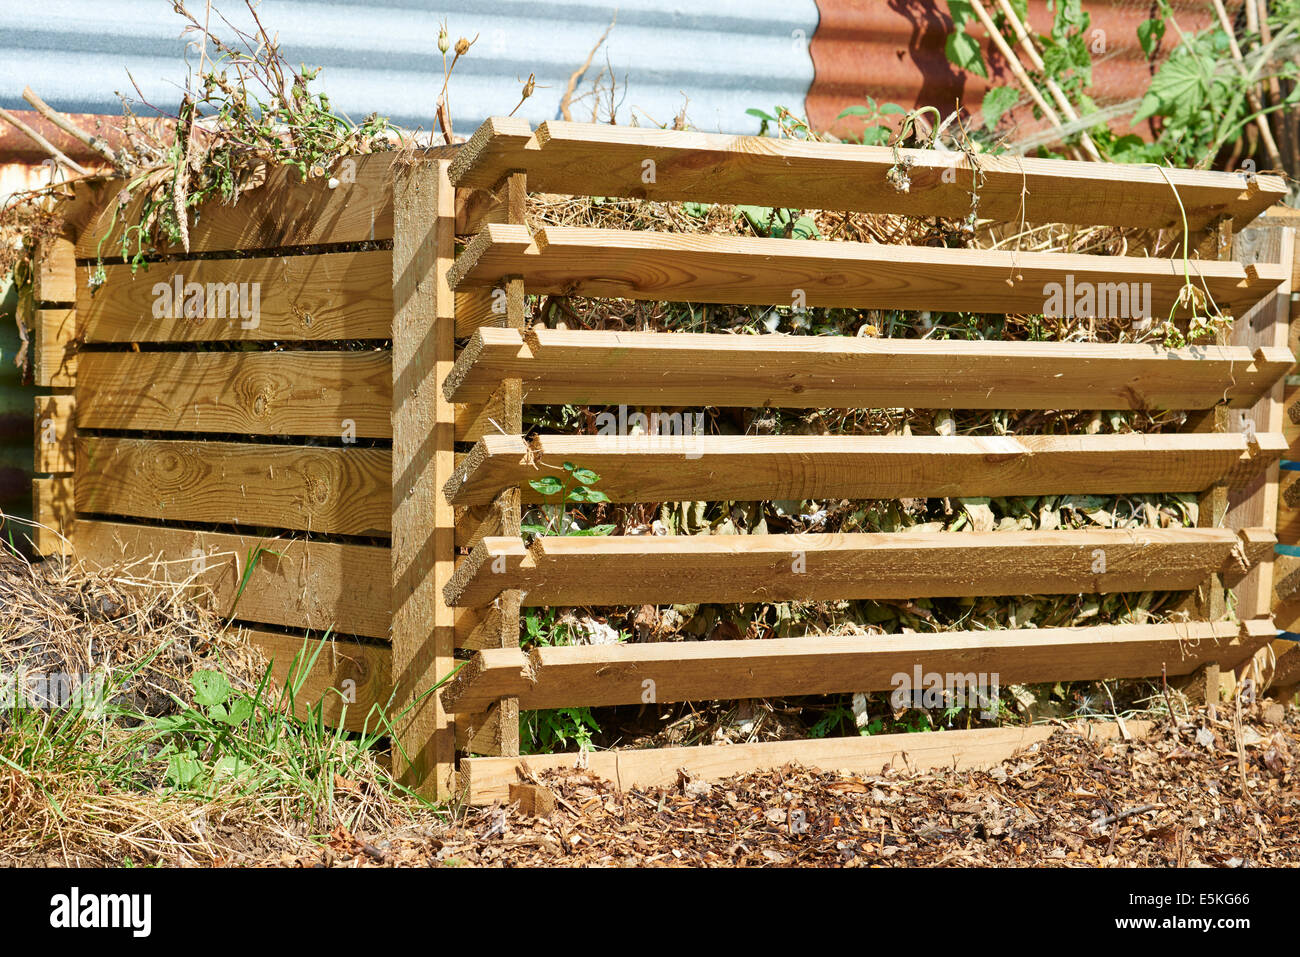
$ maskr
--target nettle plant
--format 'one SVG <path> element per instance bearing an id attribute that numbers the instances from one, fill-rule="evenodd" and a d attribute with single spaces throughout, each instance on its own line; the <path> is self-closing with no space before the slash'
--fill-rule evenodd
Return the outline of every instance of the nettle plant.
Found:
<path id="1" fill-rule="evenodd" d="M 1197 33 L 1183 28 L 1169 0 L 1155 0 L 1152 17 L 1136 26 L 1136 43 L 1150 61 L 1166 56 L 1141 99 L 1100 107 L 1089 94 L 1094 62 L 1112 54 L 1106 32 L 1094 27 L 1080 0 L 1046 0 L 1053 19 L 1049 32 L 1040 34 L 1029 25 L 1027 0 L 985 0 L 980 7 L 1021 61 L 1032 91 L 1023 85 L 991 87 L 982 102 L 983 137 L 996 144 L 1000 119 L 1027 94 L 1037 93 L 1054 108 L 1061 105 L 1057 90 L 1080 119 L 1066 124 L 1060 141 L 1072 147 L 1087 137 L 1102 159 L 1115 162 L 1152 163 L 1182 167 L 1209 167 L 1223 150 L 1243 137 L 1261 134 L 1270 166 L 1288 165 L 1293 176 L 1300 143 L 1285 141 L 1280 155 L 1263 132 L 1269 114 L 1294 110 L 1300 102 L 1300 67 L 1297 63 L 1297 30 L 1300 26 L 1300 0 L 1281 0 L 1262 10 L 1268 15 L 1254 18 L 1258 28 L 1228 31 L 1226 14 L 1219 8 L 1219 23 Z M 982 19 L 971 0 L 947 0 L 954 27 L 947 40 L 946 54 L 954 65 L 984 79 L 991 77 L 979 44 L 967 30 Z M 1150 143 L 1134 132 L 1114 132 L 1109 122 L 1130 115 L 1132 127 L 1151 119 L 1157 136 Z M 1056 155 L 1047 142 L 1024 141 L 1042 155 Z M 1042 69 L 1024 55 L 1026 43 L 1035 47 Z M 1034 104 L 1034 117 L 1043 118 L 1042 110 Z M 1296 138 L 1290 124 L 1286 138 Z"/>
<path id="2" fill-rule="evenodd" d="M 593 471 L 566 461 L 560 476 L 548 476 L 528 481 L 531 487 L 546 498 L 555 500 L 542 505 L 542 512 L 546 519 L 545 525 L 527 521 L 521 524 L 522 531 L 529 536 L 543 536 L 551 534 L 575 536 L 595 536 L 611 534 L 615 526 L 611 524 L 583 525 L 584 518 L 578 509 L 568 509 L 570 504 L 577 505 L 606 503 L 610 501 L 605 493 L 594 488 L 601 478 Z"/>

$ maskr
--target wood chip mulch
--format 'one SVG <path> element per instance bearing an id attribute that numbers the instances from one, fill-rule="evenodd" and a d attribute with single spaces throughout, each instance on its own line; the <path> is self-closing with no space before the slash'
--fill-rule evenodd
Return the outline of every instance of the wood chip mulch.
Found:
<path id="1" fill-rule="evenodd" d="M 339 830 L 318 855 L 268 863 L 302 866 L 726 866 L 801 867 L 1050 865 L 1063 867 L 1164 866 L 1246 867 L 1300 865 L 1300 709 L 1265 701 L 1236 711 L 1228 704 L 1212 722 L 1201 709 L 1175 727 L 1166 716 L 1145 740 L 1093 742 L 1066 729 L 990 771 L 909 773 L 893 770 L 874 776 L 853 776 L 794 766 L 740 775 L 711 785 L 681 773 L 675 786 L 617 791 L 612 784 L 577 769 L 545 774 L 527 792 L 541 816 L 522 813 L 519 804 L 468 809 L 445 827 L 361 838 Z"/>

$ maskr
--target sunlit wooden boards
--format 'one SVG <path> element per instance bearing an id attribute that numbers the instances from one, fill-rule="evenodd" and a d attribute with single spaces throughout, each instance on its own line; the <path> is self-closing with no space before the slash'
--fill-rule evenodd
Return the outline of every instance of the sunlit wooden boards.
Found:
<path id="1" fill-rule="evenodd" d="M 213 606 L 220 614 L 243 621 L 342 633 L 386 639 L 389 633 L 391 587 L 387 547 L 310 541 L 274 533 L 232 534 L 80 518 L 71 529 L 77 557 L 93 568 L 127 569 L 136 578 L 154 577 L 175 582 L 190 581 L 210 594 Z"/>
<path id="2" fill-rule="evenodd" d="M 44 556 L 73 555 L 71 536 L 75 515 L 72 474 L 35 477 L 32 482 L 33 498 L 33 517 L 37 525 L 33 530 L 32 541 L 36 554 Z"/>
<path id="3" fill-rule="evenodd" d="M 75 428 L 75 398 L 70 395 L 38 395 L 34 401 L 33 433 L 35 438 L 33 471 L 39 474 L 52 474 L 69 473 L 73 472 Z"/>
<path id="4" fill-rule="evenodd" d="M 581 330 L 481 328 L 462 351 L 442 389 L 454 402 L 483 403 L 505 377 L 522 379 L 525 403 L 836 408 L 1096 409 L 1203 409 L 1225 401 L 1236 407 L 1248 407 L 1293 365 L 1289 350 L 1207 346 L 1176 350 L 1151 345 L 873 339 L 857 337 L 610 332 Z"/>
<path id="5" fill-rule="evenodd" d="M 683 771 L 692 778 L 711 782 L 757 768 L 779 768 L 791 763 L 833 771 L 872 776 L 892 767 L 916 772 L 940 768 L 961 771 L 991 767 L 1056 734 L 1076 732 L 1094 740 L 1110 740 L 1121 735 L 1115 722 L 1098 723 L 1069 729 L 1052 724 L 1023 728 L 998 728 L 752 743 L 538 755 L 463 759 L 458 775 L 458 786 L 463 802 L 478 805 L 509 801 L 509 784 L 518 782 L 521 767 L 533 773 L 580 766 L 613 783 L 618 790 L 675 785 Z M 1127 721 L 1124 728 L 1131 737 L 1140 738 L 1150 732 L 1151 722 Z"/>
<path id="6" fill-rule="evenodd" d="M 391 336 L 391 250 L 374 250 L 308 255 L 177 261 L 140 266 L 105 265 L 100 283 L 91 284 L 98 268 L 89 264 L 78 268 L 77 307 L 85 343 L 150 342 L 382 340 Z"/>
<path id="7" fill-rule="evenodd" d="M 1233 470 L 1243 458 L 1251 462 L 1250 447 L 1244 434 L 1174 434 L 1061 436 L 717 436 L 669 434 L 587 436 L 541 435 L 530 443 L 521 436 L 486 435 L 458 465 L 443 490 L 454 505 L 483 505 L 505 487 L 522 486 L 525 502 L 547 501 L 529 482 L 549 477 L 565 479 L 564 462 L 573 462 L 600 475 L 600 489 L 614 502 L 725 500 L 1039 495 L 1044 494 L 1130 494 L 1161 491 L 1199 492 Z M 1254 462 L 1258 469 L 1281 453 L 1281 435 L 1261 436 Z"/>
<path id="8" fill-rule="evenodd" d="M 1188 674 L 1206 660 L 1218 660 L 1227 644 L 1238 640 L 1239 625 L 1230 622 L 1186 623 L 943 633 L 934 635 L 811 636 L 785 639 L 737 641 L 697 641 L 514 649 L 485 649 L 474 656 L 442 693 L 444 704 L 453 711 L 476 712 L 502 695 L 517 695 L 524 710 L 585 706 L 594 707 L 641 703 L 649 689 L 657 703 L 895 690 L 899 674 L 911 676 L 918 663 L 928 672 L 983 675 L 986 690 L 992 674 L 1003 684 L 1064 680 Z M 972 690 L 982 682 L 972 677 Z"/>
<path id="9" fill-rule="evenodd" d="M 341 440 L 391 437 L 391 356 L 387 350 L 365 351 L 145 352 L 83 352 L 80 356 L 78 396 L 81 428 L 297 436 L 330 436 Z"/>
<path id="10" fill-rule="evenodd" d="M 43 388 L 72 388 L 76 382 L 78 358 L 75 346 L 77 320 L 75 310 L 65 307 L 50 307 L 36 309 L 34 320 L 34 334 L 32 342 L 32 371 L 34 385 Z"/>
<path id="11" fill-rule="evenodd" d="M 487 537 L 459 565 L 443 593 L 448 604 L 481 608 L 507 588 L 521 589 L 523 606 L 904 598 L 954 596 L 1102 593 L 1124 591 L 1175 591 L 1193 588 L 1213 571 L 1243 573 L 1273 545 L 1272 532 L 1205 528 L 1025 532 L 805 534 L 690 536 L 544 537 L 527 547 L 519 538 Z"/>
<path id="12" fill-rule="evenodd" d="M 1261 263 L 1250 271 L 1237 262 L 1164 260 L 1151 258 L 958 249 L 568 227 L 545 227 L 530 235 L 525 226 L 490 224 L 464 249 L 448 278 L 455 289 L 493 285 L 509 274 L 523 278 L 530 293 L 739 304 L 1036 314 L 1059 309 L 1077 310 L 1079 290 L 1092 289 L 1090 313 L 1101 317 L 1168 316 L 1186 283 L 1184 268 L 1224 311 L 1242 313 L 1290 276 L 1290 266 Z"/>
<path id="13" fill-rule="evenodd" d="M 1171 169 L 1124 164 L 1085 163 L 1011 156 L 969 156 L 954 152 L 880 147 L 546 121 L 534 133 L 525 120 L 497 117 L 485 121 L 453 162 L 451 177 L 457 186 L 491 188 L 510 170 L 525 170 L 531 190 L 566 194 L 633 197 L 656 200 L 734 203 L 962 218 L 970 213 L 977 168 L 978 215 L 996 220 L 1150 227 L 1181 226 L 1180 199 L 1193 231 L 1227 214 L 1240 226 L 1286 196 L 1282 177 Z"/>
<path id="14" fill-rule="evenodd" d="M 271 445 L 217 441 L 179 441 L 84 435 L 78 437 L 76 455 L 76 501 L 78 513 L 275 528 L 360 536 L 388 536 L 391 521 L 390 483 L 391 451 L 377 448 Z"/>
<path id="15" fill-rule="evenodd" d="M 393 237 L 391 168 L 396 153 L 378 153 L 344 158 L 331 169 L 304 181 L 293 166 L 268 166 L 263 183 L 250 183 L 237 203 L 210 202 L 203 207 L 201 225 L 190 232 L 190 252 L 199 252 L 387 240 Z M 75 248 L 78 259 L 122 258 L 122 232 L 125 226 L 141 222 L 143 205 L 152 192 L 140 189 L 123 209 L 107 196 L 81 232 Z M 158 253 L 183 253 L 180 243 L 158 247 Z M 130 245 L 128 255 L 134 255 L 135 247 Z"/>

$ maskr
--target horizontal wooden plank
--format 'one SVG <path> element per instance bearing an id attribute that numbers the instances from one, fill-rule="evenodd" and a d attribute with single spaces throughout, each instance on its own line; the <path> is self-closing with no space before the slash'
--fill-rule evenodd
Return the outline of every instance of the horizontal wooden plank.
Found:
<path id="1" fill-rule="evenodd" d="M 69 473 L 73 471 L 75 455 L 75 398 L 70 395 L 39 395 L 34 398 L 34 472 L 39 473 Z"/>
<path id="2" fill-rule="evenodd" d="M 76 500 L 79 513 L 292 529 L 321 533 L 387 536 L 391 522 L 391 453 L 387 449 L 311 447 L 208 441 L 138 439 L 80 435 L 76 452 Z"/>
<path id="3" fill-rule="evenodd" d="M 211 592 L 213 607 L 224 616 L 236 615 L 240 620 L 309 629 L 321 634 L 329 628 L 342 633 L 387 639 L 389 632 L 391 576 L 389 549 L 382 547 L 317 542 L 272 536 L 238 535 L 80 519 L 74 525 L 71 537 L 77 558 L 93 567 L 116 567 L 132 563 L 135 575 L 179 582 L 190 581 Z"/>
<path id="4" fill-rule="evenodd" d="M 75 341 L 76 335 L 76 311 L 70 308 L 40 308 L 35 311 L 32 360 L 33 381 L 36 386 L 44 388 L 71 388 L 75 386 L 78 360 Z"/>
<path id="5" fill-rule="evenodd" d="M 214 200 L 203 205 L 189 227 L 190 252 L 243 250 L 392 239 L 393 222 L 391 166 L 398 153 L 384 152 L 344 158 L 327 175 L 303 181 L 292 166 L 269 167 L 264 184 L 242 194 L 234 205 Z M 115 258 L 122 256 L 121 236 L 124 225 L 139 223 L 148 190 L 142 190 L 124 207 L 118 208 L 115 189 L 90 217 L 75 246 L 78 259 Z M 182 245 L 162 242 L 155 251 L 159 253 L 184 253 Z"/>
<path id="6" fill-rule="evenodd" d="M 78 398 L 82 428 L 303 436 L 314 435 L 342 438 L 391 438 L 391 352 L 386 350 L 361 352 L 83 352 L 80 357 Z"/>
<path id="7" fill-rule="evenodd" d="M 33 294 L 35 302 L 40 305 L 71 304 L 76 300 L 76 278 L 74 245 L 72 241 L 61 236 L 54 236 L 38 244 L 34 257 Z"/>
<path id="8" fill-rule="evenodd" d="M 515 696 L 523 710 L 641 704 L 649 693 L 655 703 L 898 690 L 917 672 L 956 676 L 945 688 L 965 681 L 969 692 L 997 696 L 991 685 L 1076 680 L 1189 674 L 1204 661 L 1218 661 L 1221 649 L 1237 639 L 1236 623 L 1186 623 L 846 637 L 812 636 L 773 640 L 697 641 L 609 645 L 484 649 L 465 665 L 440 695 L 448 711 L 479 712 L 500 697 Z M 925 690 L 924 680 L 912 682 L 916 692 Z M 968 706 L 985 706 L 967 698 Z"/>
<path id="9" fill-rule="evenodd" d="M 645 333 L 578 330 L 480 328 L 462 351 L 442 388 L 449 399 L 462 403 L 485 403 L 506 377 L 522 379 L 525 404 L 598 404 L 828 408 L 1110 409 L 1204 409 L 1223 401 L 1249 409 L 1295 362 L 1285 349 L 1206 346 L 1175 350 L 1152 345 L 879 339 L 841 336 L 739 335 L 692 333 Z"/>
<path id="10" fill-rule="evenodd" d="M 240 626 L 238 633 L 270 659 L 272 679 L 279 694 L 288 682 L 292 682 L 294 711 L 300 717 L 306 717 L 310 709 L 320 705 L 325 724 L 355 732 L 374 732 L 382 727 L 381 716 L 390 704 L 391 687 L 391 648 L 317 635 L 300 636 Z"/>
<path id="11" fill-rule="evenodd" d="M 35 554 L 45 556 L 73 555 L 72 532 L 75 513 L 73 489 L 73 478 L 70 474 L 36 478 L 32 482 L 34 526 L 31 537 Z"/>
<path id="12" fill-rule="evenodd" d="M 1037 252 L 961 249 L 571 227 L 545 227 L 530 235 L 525 225 L 489 224 L 465 249 L 447 276 L 454 289 L 498 285 L 505 275 L 521 276 L 530 294 L 790 306 L 960 311 L 981 313 L 1084 314 L 1107 318 L 1164 317 L 1175 307 L 1186 282 L 1183 260 Z M 1249 269 L 1234 261 L 1193 260 L 1185 265 L 1198 289 L 1204 287 L 1222 310 L 1240 315 L 1290 277 L 1290 265 L 1259 264 Z M 1085 289 L 1092 298 L 1086 314 L 1081 304 Z M 1146 305 L 1138 308 L 1131 291 Z"/>
<path id="13" fill-rule="evenodd" d="M 972 188 L 979 194 L 978 215 L 1002 221 L 1055 222 L 1156 228 L 1181 226 L 1180 199 L 1192 230 L 1199 230 L 1226 213 L 1240 227 L 1286 196 L 1283 178 L 1262 175 L 1251 180 L 1240 174 L 981 154 L 973 163 L 964 153 L 667 130 L 554 121 L 541 123 L 534 136 L 524 120 L 497 117 L 488 119 L 451 164 L 451 177 L 457 186 L 491 187 L 509 170 L 525 170 L 531 190 L 579 195 L 619 196 L 653 200 L 711 202 L 964 218 L 970 213 Z M 894 184 L 899 171 L 904 170 L 906 189 Z"/>
<path id="14" fill-rule="evenodd" d="M 390 338 L 392 317 L 391 249 L 298 256 L 185 261 L 157 263 L 135 270 L 129 265 L 104 266 L 104 282 L 92 288 L 90 281 L 94 266 L 79 267 L 77 301 L 82 333 L 86 342 L 286 341 Z"/>
<path id="15" fill-rule="evenodd" d="M 1204 490 L 1248 456 L 1244 434 L 1146 434 L 1058 436 L 710 436 L 653 434 L 644 435 L 538 436 L 530 442 L 519 436 L 485 436 L 457 466 L 443 489 L 449 501 L 457 505 L 486 505 L 503 488 L 521 485 L 525 502 L 547 501 L 528 482 L 549 476 L 565 481 L 564 462 L 573 462 L 600 475 L 599 488 L 614 502 L 836 498 L 898 498 L 924 496 L 997 496 L 1059 494 L 1113 494 Z"/>
<path id="16" fill-rule="evenodd" d="M 796 534 L 693 536 L 544 537 L 526 548 L 520 538 L 486 537 L 457 568 L 443 594 L 449 604 L 482 607 L 508 588 L 521 589 L 524 606 L 860 599 L 1098 593 L 1129 591 L 1174 591 L 1194 588 L 1214 571 L 1237 571 L 1240 565 L 1258 560 L 1259 542 L 1244 543 L 1232 530 L 1207 528 L 1016 532 Z"/>
<path id="17" fill-rule="evenodd" d="M 1108 721 L 1066 727 L 1045 725 L 850 737 L 700 746 L 465 759 L 459 765 L 457 787 L 465 804 L 480 805 L 509 801 L 509 785 L 520 780 L 519 769 L 525 768 L 532 773 L 579 766 L 613 783 L 618 790 L 676 785 L 683 770 L 694 779 L 715 782 L 736 774 L 756 770 L 781 768 L 792 763 L 825 771 L 874 776 L 892 767 L 913 772 L 940 769 L 960 771 L 990 768 L 1051 737 L 1072 730 L 1094 740 L 1112 740 L 1120 736 L 1119 725 Z M 1154 722 L 1126 721 L 1125 733 L 1139 739 L 1149 733 Z"/>

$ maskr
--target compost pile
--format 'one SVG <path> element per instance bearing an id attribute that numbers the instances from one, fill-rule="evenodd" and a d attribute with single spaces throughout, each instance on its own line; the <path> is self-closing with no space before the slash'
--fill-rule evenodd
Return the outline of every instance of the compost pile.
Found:
<path id="1" fill-rule="evenodd" d="M 681 774 L 675 787 L 619 789 L 581 770 L 546 772 L 540 782 L 552 810 L 537 816 L 522 813 L 518 805 L 472 809 L 449 826 L 364 834 L 336 830 L 325 847 L 297 857 L 287 853 L 261 863 L 307 867 L 444 866 L 1045 866 L 1078 867 L 1127 866 L 1255 867 L 1300 864 L 1300 710 L 1266 701 L 1235 711 L 1220 709 L 1218 721 L 1197 710 L 1178 722 L 1160 721 L 1143 739 L 1096 741 L 1067 728 L 988 771 L 914 773 L 902 768 L 867 776 L 836 774 L 795 766 L 744 774 L 711 784 Z"/>
<path id="2" fill-rule="evenodd" d="M 236 686 L 254 689 L 266 665 L 250 646 L 225 632 L 223 620 L 206 607 L 198 590 L 183 583 L 166 585 L 159 570 L 143 563 L 92 573 L 55 559 L 33 564 L 0 550 L 0 677 L 15 681 L 21 676 L 68 676 L 72 682 L 88 681 L 106 689 L 104 704 L 115 704 L 139 715 L 164 716 L 192 698 L 191 676 L 200 663 L 219 660 Z M 0 727 L 6 719 L 0 710 Z"/>
<path id="3" fill-rule="evenodd" d="M 1038 595 L 943 599 L 650 606 L 526 611 L 523 645 L 786 637 L 1155 623 L 1185 618 L 1184 593 L 1146 592 L 1099 595 Z M 524 529 L 626 535 L 1004 531 L 1106 528 L 1179 528 L 1198 524 L 1195 494 L 1135 494 L 869 500 L 689 502 L 575 505 L 559 517 L 555 506 L 533 507 L 523 516 Z M 551 225 L 981 249 L 1178 257 L 1187 240 L 1182 231 L 994 223 L 978 218 L 978 188 L 968 217 L 961 221 L 861 213 L 531 194 L 525 220 L 532 229 Z M 1192 331 L 1156 316 L 1143 323 L 1124 319 L 725 305 L 541 296 L 529 299 L 529 321 L 536 326 L 633 331 L 862 336 L 876 338 L 1184 344 L 1190 334 L 1202 342 L 1229 322 L 1216 314 Z M 563 750 L 547 727 L 576 725 L 575 739 L 613 747 L 772 740 L 858 731 L 873 719 L 872 731 L 952 725 L 953 714 L 904 718 L 873 697 L 866 709 L 841 696 L 816 700 L 681 706 L 655 727 L 614 708 L 593 713 L 572 708 L 561 722 L 533 719 L 529 730 L 537 750 Z M 1178 430 L 1186 421 L 1182 412 L 1033 410 L 869 409 L 709 409 L 703 410 L 702 433 L 710 435 L 1000 435 L 1153 433 Z M 1128 682 L 1104 691 L 1090 683 L 1014 690 L 1006 696 L 1007 712 L 1027 718 L 1143 708 L 1154 688 L 1147 682 Z M 619 413 L 617 407 L 525 407 L 525 432 L 595 434 L 601 412 Z M 981 720 L 969 712 L 956 717 L 962 727 Z"/>

